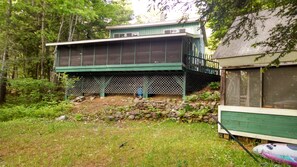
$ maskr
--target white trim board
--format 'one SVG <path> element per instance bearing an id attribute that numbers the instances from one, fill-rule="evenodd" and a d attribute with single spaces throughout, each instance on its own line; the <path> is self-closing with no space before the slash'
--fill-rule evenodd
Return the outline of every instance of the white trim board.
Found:
<path id="1" fill-rule="evenodd" d="M 275 115 L 292 116 L 297 116 L 297 110 L 291 109 L 285 109 L 269 108 L 265 108 L 251 107 L 233 106 L 228 106 L 220 105 L 218 109 L 220 113 L 221 110 L 227 111 L 238 112 L 250 113 L 263 114 Z"/>
<path id="2" fill-rule="evenodd" d="M 233 135 L 247 137 L 259 139 L 275 141 L 280 142 L 284 142 L 288 143 L 297 144 L 297 139 L 292 139 L 288 138 L 278 137 L 266 135 L 256 134 L 252 133 L 242 132 L 230 130 L 228 131 Z M 218 132 L 221 133 L 228 134 L 224 129 L 218 129 Z"/>

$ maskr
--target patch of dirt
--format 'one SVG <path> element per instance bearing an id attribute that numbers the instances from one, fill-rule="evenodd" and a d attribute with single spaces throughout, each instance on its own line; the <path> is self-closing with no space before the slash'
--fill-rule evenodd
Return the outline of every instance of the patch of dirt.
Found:
<path id="1" fill-rule="evenodd" d="M 74 102 L 75 107 L 72 111 L 72 112 L 77 113 L 82 113 L 90 112 L 88 113 L 96 112 L 103 109 L 107 107 L 113 107 L 128 106 L 133 105 L 139 101 L 139 98 L 135 97 L 132 95 L 110 95 L 102 98 L 98 96 L 86 96 L 84 101 L 80 102 Z M 177 101 L 182 101 L 182 97 L 180 96 L 169 96 L 159 95 L 157 96 L 149 97 L 148 100 L 159 101 L 170 101 L 174 99 Z"/>

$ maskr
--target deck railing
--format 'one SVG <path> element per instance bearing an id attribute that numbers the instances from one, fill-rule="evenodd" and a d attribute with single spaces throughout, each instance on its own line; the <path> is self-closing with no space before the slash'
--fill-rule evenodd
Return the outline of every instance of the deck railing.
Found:
<path id="1" fill-rule="evenodd" d="M 211 60 L 210 61 L 211 56 L 207 55 L 200 55 L 200 57 L 193 56 L 189 55 L 186 55 L 186 59 L 185 64 L 187 68 L 188 69 L 194 71 L 216 75 L 219 75 L 220 73 L 219 69 L 219 65 L 217 61 Z"/>

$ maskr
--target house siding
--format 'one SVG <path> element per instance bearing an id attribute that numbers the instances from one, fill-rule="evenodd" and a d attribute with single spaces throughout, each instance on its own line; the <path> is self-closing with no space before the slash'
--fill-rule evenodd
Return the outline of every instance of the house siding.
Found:
<path id="1" fill-rule="evenodd" d="M 117 33 L 122 33 L 135 32 L 139 32 L 139 36 L 154 35 L 160 34 L 164 34 L 164 30 L 169 29 L 178 29 L 185 28 L 187 33 L 197 35 L 201 34 L 198 23 L 190 23 L 184 24 L 180 23 L 182 24 L 170 25 L 163 26 L 149 27 L 135 28 L 119 29 L 111 30 L 110 33 L 110 37 L 113 38 L 114 34 Z"/>

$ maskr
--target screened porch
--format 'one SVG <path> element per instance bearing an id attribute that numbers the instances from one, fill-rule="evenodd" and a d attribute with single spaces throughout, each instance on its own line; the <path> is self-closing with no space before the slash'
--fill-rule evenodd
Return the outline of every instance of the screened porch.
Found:
<path id="1" fill-rule="evenodd" d="M 200 52 L 195 44 L 198 39 L 190 37 L 186 34 L 168 34 L 170 35 L 150 36 L 115 39 L 95 40 L 91 41 L 69 42 L 52 44 L 58 46 L 56 58 L 55 67 L 57 72 L 97 72 L 120 71 L 179 71 L 187 69 L 193 71 L 197 71 L 210 74 L 219 75 L 218 63 L 214 61 L 210 60 L 210 58 Z"/>

